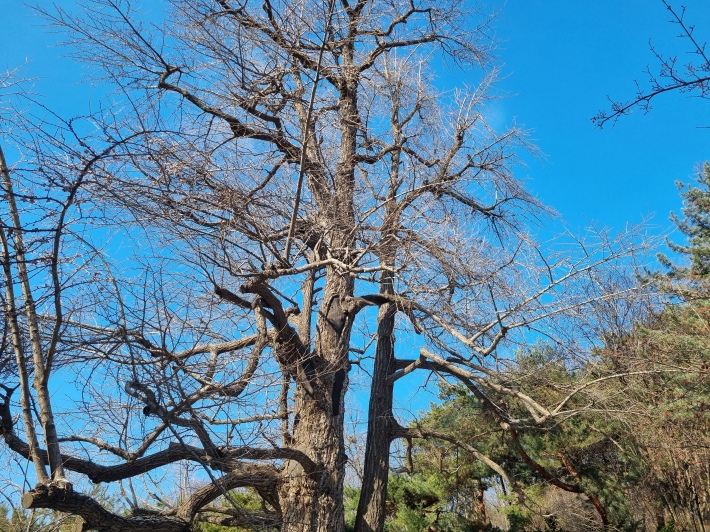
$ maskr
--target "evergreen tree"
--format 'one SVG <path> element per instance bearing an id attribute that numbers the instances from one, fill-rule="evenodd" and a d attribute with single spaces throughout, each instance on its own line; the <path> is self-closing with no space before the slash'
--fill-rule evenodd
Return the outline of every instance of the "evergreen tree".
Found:
<path id="1" fill-rule="evenodd" d="M 690 265 L 678 265 L 663 254 L 659 254 L 659 261 L 669 271 L 662 277 L 666 282 L 661 283 L 662 289 L 685 298 L 696 299 L 700 297 L 707 297 L 710 277 L 710 163 L 706 162 L 697 177 L 698 187 L 679 184 L 684 204 L 682 211 L 684 218 L 680 219 L 675 213 L 671 213 L 671 219 L 681 233 L 686 236 L 688 241 L 686 245 L 677 244 L 669 240 L 668 244 L 671 250 L 690 260 Z"/>

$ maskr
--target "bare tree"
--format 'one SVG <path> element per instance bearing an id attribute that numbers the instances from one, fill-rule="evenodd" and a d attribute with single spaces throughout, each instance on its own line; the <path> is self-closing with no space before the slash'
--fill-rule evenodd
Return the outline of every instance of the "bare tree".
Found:
<path id="1" fill-rule="evenodd" d="M 505 430 L 552 426 L 582 410 L 577 399 L 611 376 L 589 378 L 554 403 L 528 395 L 506 371 L 516 346 L 544 336 L 563 342 L 571 355 L 584 357 L 601 324 L 593 311 L 632 297 L 636 287 L 620 284 L 615 273 L 642 244 L 634 233 L 613 240 L 603 233 L 545 252 L 526 229 L 547 213 L 512 174 L 522 136 L 516 128 L 497 133 L 486 124 L 487 89 L 495 76 L 485 74 L 474 88 L 443 89 L 431 69 L 442 61 L 474 70 L 487 60 L 486 19 L 460 2 L 230 2 L 226 0 L 171 1 L 166 15 L 144 15 L 129 1 L 97 0 L 77 15 L 62 11 L 44 14 L 71 33 L 78 54 L 114 86 L 122 108 L 94 119 L 96 131 L 76 133 L 73 121 L 57 125 L 80 149 L 41 133 L 29 163 L 2 167 L 8 214 L 3 213 L 6 321 L 13 339 L 21 388 L 22 432 L 18 432 L 11 411 L 13 386 L 6 384 L 1 428 L 8 448 L 34 462 L 38 486 L 22 496 L 25 508 L 51 508 L 81 516 L 87 529 L 186 531 L 197 521 L 285 530 L 344 530 L 343 491 L 345 475 L 344 415 L 351 371 L 362 371 L 369 383 L 370 402 L 357 530 L 382 530 L 392 440 L 423 435 L 401 425 L 393 409 L 394 392 L 416 371 L 465 382 Z M 39 175 L 52 195 L 65 190 L 60 213 L 75 213 L 76 228 L 69 230 L 66 214 L 37 220 L 13 199 L 31 203 L 16 187 Z M 68 484 L 64 470 L 96 483 L 118 483 L 133 507 L 131 516 L 114 514 Z M 183 493 L 155 494 L 155 477 L 180 463 L 197 466 Z M 77 390 L 52 403 L 48 379 L 51 373 Z M 35 222 L 52 236 L 44 248 L 23 246 L 22 238 L 33 234 Z M 246 487 L 262 502 L 258 510 L 245 508 L 232 492 Z M 92 257 L 70 270 L 71 249 Z M 50 420 L 59 403 L 63 412 L 61 431 Z M 34 284 L 22 268 L 38 260 Z M 65 152 L 66 158 L 44 163 L 44 154 Z M 513 415 L 512 403 L 522 404 L 527 416 Z M 11 292 L 16 284 L 28 287 L 20 296 Z M 31 301 L 41 291 L 40 306 Z"/>

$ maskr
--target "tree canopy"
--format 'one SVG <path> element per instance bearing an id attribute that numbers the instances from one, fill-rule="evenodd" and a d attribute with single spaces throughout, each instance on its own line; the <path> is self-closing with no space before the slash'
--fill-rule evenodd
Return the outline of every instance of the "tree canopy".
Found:
<path id="1" fill-rule="evenodd" d="M 523 504 L 517 474 L 544 481 L 587 498 L 606 526 L 610 513 L 607 501 L 574 460 L 596 442 L 584 436 L 554 461 L 545 455 L 546 446 L 559 450 L 568 434 L 584 433 L 593 413 L 616 409 L 621 390 L 612 384 L 667 371 L 638 356 L 615 365 L 597 351 L 601 339 L 630 333 L 652 297 L 634 275 L 636 260 L 650 245 L 637 230 L 614 236 L 603 230 L 540 244 L 536 225 L 551 213 L 525 188 L 514 172 L 525 138 L 516 127 L 500 130 L 487 125 L 489 88 L 496 74 L 489 64 L 488 17 L 467 3 L 444 1 L 284 1 L 172 0 L 150 6 L 127 0 L 91 0 L 76 11 L 38 8 L 71 42 L 71 50 L 112 92 L 105 106 L 90 116 L 63 119 L 26 95 L 10 92 L 14 80 L 4 80 L 0 155 L 3 202 L 0 217 L 3 334 L 0 367 L 0 428 L 7 452 L 26 468 L 21 500 L 24 509 L 51 509 L 71 515 L 82 530 L 167 532 L 221 528 L 344 531 L 348 469 L 360 474 L 353 526 L 359 531 L 381 531 L 392 514 L 392 497 L 404 502 L 412 519 L 455 489 L 469 507 L 452 517 L 450 526 L 486 525 L 485 491 L 494 484 Z M 445 474 L 432 494 L 391 476 L 393 443 L 431 440 L 448 468 L 454 447 L 475 460 L 455 483 Z M 414 424 L 398 409 L 394 394 L 436 379 L 482 422 L 459 436 L 436 410 L 430 423 Z M 370 397 L 360 463 L 346 453 L 346 429 L 355 391 Z M 469 70 L 471 86 L 445 87 L 434 75 L 444 62 Z M 110 504 L 90 484 L 106 484 L 125 506 Z"/>

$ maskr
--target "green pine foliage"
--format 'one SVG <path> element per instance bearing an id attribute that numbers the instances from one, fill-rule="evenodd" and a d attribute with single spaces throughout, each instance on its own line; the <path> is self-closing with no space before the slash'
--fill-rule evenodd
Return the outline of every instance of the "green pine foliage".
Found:
<path id="1" fill-rule="evenodd" d="M 615 356 L 628 360 L 639 359 L 644 361 L 648 369 L 657 372 L 637 377 L 627 387 L 626 400 L 630 408 L 635 406 L 636 416 L 627 416 L 628 432 L 626 439 L 629 448 L 636 450 L 643 468 L 639 473 L 638 489 L 647 491 L 647 506 L 654 509 L 665 526 L 674 521 L 677 530 L 705 530 L 710 524 L 710 330 L 710 300 L 696 299 L 685 304 L 669 306 L 654 322 L 640 327 L 614 348 Z"/>
<path id="2" fill-rule="evenodd" d="M 566 492 L 553 486 L 519 458 L 509 434 L 500 428 L 477 400 L 464 387 L 446 387 L 441 394 L 441 403 L 433 406 L 426 416 L 415 424 L 418 428 L 449 434 L 473 446 L 505 469 L 515 486 L 504 486 L 497 474 L 461 448 L 443 440 L 415 441 L 412 471 L 393 475 L 389 492 L 390 508 L 388 531 L 419 531 L 494 530 L 490 519 L 495 511 L 507 518 L 503 529 L 531 532 L 547 530 L 600 530 L 599 516 L 590 501 L 594 496 L 607 513 L 611 531 L 700 530 L 708 526 L 710 507 L 710 302 L 698 300 L 691 303 L 671 306 L 654 319 L 621 338 L 609 338 L 587 367 L 569 368 L 562 356 L 551 347 L 542 345 L 518 354 L 510 379 L 537 390 L 536 397 L 547 396 L 551 405 L 578 383 L 613 373 L 628 375 L 603 382 L 591 396 L 581 396 L 574 405 L 582 409 L 592 400 L 598 401 L 594 407 L 561 423 L 538 430 L 519 430 L 520 443 L 534 461 L 564 483 L 581 487 L 581 493 Z M 486 501 L 482 512 L 478 502 Z"/>
<path id="3" fill-rule="evenodd" d="M 706 162 L 697 176 L 697 186 L 678 184 L 684 203 L 682 211 L 684 218 L 680 218 L 675 214 L 671 213 L 671 219 L 688 241 L 685 245 L 678 244 L 668 240 L 668 245 L 672 251 L 685 259 L 686 265 L 679 265 L 663 254 L 659 255 L 659 260 L 667 271 L 665 275 L 655 276 L 659 281 L 666 280 L 662 284 L 663 290 L 680 295 L 687 300 L 705 297 L 709 297 L 708 282 L 710 278 L 710 163 Z"/>
<path id="4" fill-rule="evenodd" d="M 230 491 L 228 495 L 229 500 L 223 497 L 220 501 L 219 506 L 224 509 L 224 512 L 206 512 L 199 517 L 194 527 L 196 532 L 270 532 L 278 529 L 262 524 L 233 526 L 220 524 L 222 522 L 230 522 L 233 517 L 238 517 L 244 515 L 244 511 L 254 512 L 256 514 L 263 509 L 261 497 L 251 488 L 240 488 Z"/>

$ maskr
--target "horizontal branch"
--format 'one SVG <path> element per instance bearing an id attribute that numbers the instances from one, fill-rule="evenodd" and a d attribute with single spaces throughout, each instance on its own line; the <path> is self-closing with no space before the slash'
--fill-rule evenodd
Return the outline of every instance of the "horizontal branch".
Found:
<path id="1" fill-rule="evenodd" d="M 107 510 L 91 497 L 71 490 L 71 488 L 61 488 L 53 486 L 39 485 L 32 490 L 25 493 L 22 497 L 22 506 L 26 509 L 44 508 L 63 512 L 79 516 L 83 522 L 77 528 L 81 530 L 93 530 L 97 532 L 143 532 L 147 530 L 154 532 L 190 532 L 192 529 L 189 522 L 183 519 L 161 514 L 133 516 L 126 516 L 118 515 Z"/>
<path id="2" fill-rule="evenodd" d="M 231 472 L 236 468 L 244 466 L 240 460 L 293 460 L 299 463 L 307 474 L 316 475 L 318 471 L 317 465 L 304 453 L 296 449 L 286 448 L 273 448 L 265 449 L 248 447 L 228 448 L 218 448 L 219 457 L 206 458 L 207 454 L 204 449 L 173 442 L 169 444 L 168 448 L 150 455 L 116 465 L 108 466 L 97 464 L 92 461 L 61 454 L 61 460 L 66 469 L 85 475 L 94 483 L 113 482 L 137 476 L 156 469 L 182 460 L 197 462 L 208 466 L 212 469 L 225 472 Z M 9 407 L 9 396 L 0 409 L 0 433 L 11 450 L 26 459 L 30 460 L 30 446 L 15 434 Z M 276 474 L 277 469 L 269 464 L 260 464 L 260 476 Z M 43 449 L 39 449 L 40 459 L 48 465 L 47 452 Z M 261 482 L 257 476 L 250 485 L 257 485 Z"/>

